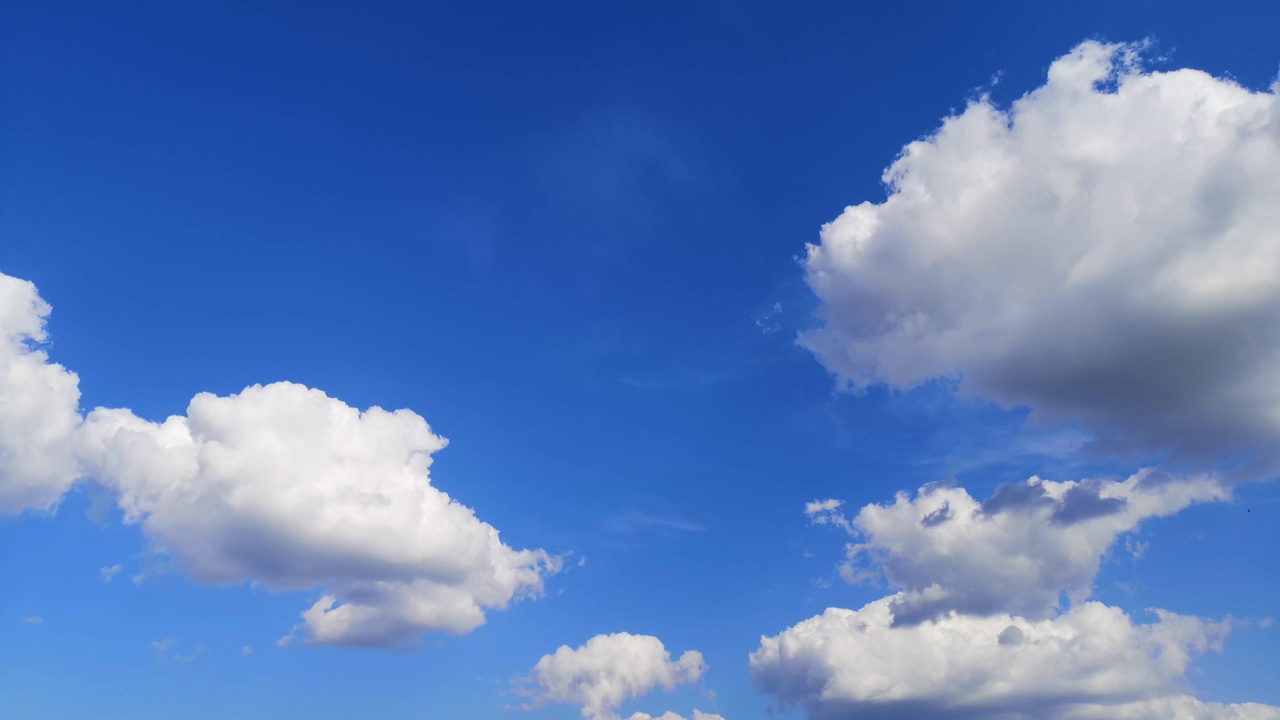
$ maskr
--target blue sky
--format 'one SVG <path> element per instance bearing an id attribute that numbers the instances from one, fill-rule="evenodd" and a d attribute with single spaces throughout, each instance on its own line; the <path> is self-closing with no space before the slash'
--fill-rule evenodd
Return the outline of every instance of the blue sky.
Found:
<path id="1" fill-rule="evenodd" d="M 130 482 L 80 478 L 52 512 L 34 508 L 0 517 L 0 715 L 7 718 L 336 717 L 576 718 L 585 703 L 519 684 L 543 656 L 609 632 L 657 636 L 673 657 L 697 649 L 708 669 L 668 693 L 635 691 L 618 710 L 758 718 L 779 704 L 788 717 L 864 717 L 861 692 L 848 707 L 768 688 L 789 670 L 747 659 L 769 638 L 830 608 L 858 608 L 913 586 L 886 576 L 851 585 L 838 572 L 851 538 L 838 528 L 862 508 L 950 477 L 980 502 L 1004 484 L 1127 477 L 1144 466 L 1223 474 L 1232 500 L 1191 504 L 1118 532 L 1092 581 L 1094 599 L 1150 623 L 1147 607 L 1211 619 L 1236 618 L 1221 652 L 1199 655 L 1185 674 L 1188 692 L 1206 702 L 1279 704 L 1280 610 L 1279 510 L 1267 425 L 1208 392 L 1148 405 L 1063 369 L 1064 401 L 1034 377 L 1015 387 L 1011 366 L 956 345 L 936 352 L 962 376 L 925 368 L 908 379 L 897 346 L 844 363 L 848 347 L 868 348 L 861 308 L 899 302 L 911 282 L 939 289 L 941 307 L 959 307 L 959 291 L 921 270 L 927 214 L 900 219 L 907 260 L 867 265 L 887 282 L 806 255 L 807 242 L 838 252 L 844 231 L 818 232 L 849 206 L 886 201 L 882 172 L 911 144 L 984 95 L 999 110 L 1045 84 L 1050 65 L 1084 41 L 1149 42 L 1139 74 L 1193 67 L 1267 97 L 1280 65 L 1275 4 L 1072 3 L 808 4 L 708 2 L 636 5 L 483 3 L 465 7 L 332 4 L 10 4 L 0 25 L 0 273 L 33 283 L 49 306 L 47 356 L 79 375 L 79 408 L 127 408 L 149 422 L 184 413 L 198 392 L 230 397 L 253 385 L 289 380 L 355 407 L 410 408 L 450 443 L 433 456 L 429 481 L 519 548 L 543 549 L 563 567 L 541 578 L 542 596 L 485 611 L 483 624 L 464 633 L 416 632 L 396 649 L 309 644 L 299 614 L 342 579 L 324 570 L 305 588 L 260 575 L 210 581 L 181 550 L 186 526 L 127 522 L 117 503 Z M 1275 286 L 1262 182 L 1220 183 L 1212 201 L 1237 231 L 1149 256 L 1182 258 L 1208 247 L 1230 268 L 1264 267 L 1248 312 L 1231 318 L 1260 340 L 1240 351 L 1266 365 Z M 1082 325 L 1061 322 L 1058 338 L 1101 363 L 1124 354 L 1083 314 Z M 1215 359 L 1162 354 L 1159 371 L 1124 364 L 1126 376 L 1216 372 Z M 1170 348 L 1194 347 L 1212 332 L 1175 316 Z M 1098 122 L 1128 147 L 1143 135 L 1142 119 Z M 804 513 L 808 501 L 842 499 L 841 522 Z M 1236 368 L 1269 401 L 1272 375 Z M 1014 344 L 1041 336 L 981 326 Z M 1261 457 L 1257 471 L 1232 476 L 1239 459 Z M 1159 324 L 1135 310 L 1131 335 Z M 1034 318 L 1040 328 L 1062 320 L 1057 308 Z M 836 280 L 825 292 L 813 273 L 825 267 Z M 877 550 L 891 576 L 896 549 Z"/>

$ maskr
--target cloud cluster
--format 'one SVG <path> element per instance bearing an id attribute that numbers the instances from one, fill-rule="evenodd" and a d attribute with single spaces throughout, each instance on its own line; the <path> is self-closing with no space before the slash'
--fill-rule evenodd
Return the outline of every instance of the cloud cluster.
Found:
<path id="1" fill-rule="evenodd" d="M 1169 478 L 1146 469 L 1121 482 L 1108 480 L 1055 482 L 1033 478 L 1024 483 L 1001 486 L 992 497 L 979 504 L 963 487 L 926 485 L 912 498 L 901 492 L 890 506 L 867 505 L 850 521 L 839 513 L 840 502 L 831 500 L 806 505 L 806 512 L 815 524 L 831 523 L 843 527 L 861 541 L 847 546 L 848 560 L 840 572 L 847 580 L 865 577 L 878 566 L 890 583 L 904 591 L 892 602 L 895 624 L 914 624 L 952 611 L 977 615 L 1012 613 L 1039 619 L 1050 617 L 1059 609 L 1064 589 L 1076 603 L 1088 598 L 1102 559 L 1119 535 L 1135 530 L 1143 520 L 1173 514 L 1195 502 L 1227 499 L 1227 493 L 1213 477 Z"/>
<path id="2" fill-rule="evenodd" d="M 1227 491 L 1212 477 L 1172 478 L 1147 469 L 1121 481 L 1050 482 L 1037 478 L 999 488 L 981 503 L 961 487 L 927 484 L 913 498 L 901 492 L 890 505 L 866 505 L 850 520 L 841 512 L 841 500 L 809 502 L 804 508 L 812 523 L 841 527 L 860 541 L 849 545 L 842 575 L 859 580 L 876 570 L 901 591 L 856 610 L 833 608 L 762 642 L 749 661 L 753 682 L 785 706 L 801 705 L 812 718 L 985 717 L 1049 719 L 1167 718 L 1212 720 L 1280 718 L 1280 708 L 1254 704 L 1224 705 L 1200 702 L 1185 689 L 1184 676 L 1192 659 L 1207 650 L 1218 650 L 1231 625 L 1155 610 L 1156 622 L 1137 626 L 1122 610 L 1087 600 L 1103 557 L 1121 534 L 1134 530 L 1145 519 L 1173 514 L 1193 503 L 1226 499 Z M 1071 600 L 1064 612 L 1063 593 Z"/>
<path id="3" fill-rule="evenodd" d="M 641 697 L 659 688 L 669 690 L 698 681 L 708 669 L 700 652 L 690 649 L 674 661 L 661 641 L 657 637 L 622 633 L 595 636 L 576 649 L 563 645 L 554 653 L 543 656 L 523 682 L 526 687 L 521 691 L 531 701 L 524 709 L 532 709 L 555 703 L 579 706 L 583 717 L 589 720 L 618 720 L 617 710 L 625 701 Z M 695 711 L 693 720 L 724 720 L 718 716 Z M 654 720 L 653 716 L 643 713 L 634 713 L 629 720 Z M 668 712 L 655 720 L 684 720 L 679 715 Z"/>
<path id="4" fill-rule="evenodd" d="M 1145 72 L 1134 47 L 1086 42 L 1052 64 L 1045 84 L 1003 110 L 980 98 L 928 137 L 908 145 L 883 176 L 891 191 L 885 201 L 851 206 L 822 230 L 820 243 L 807 250 L 806 280 L 820 300 L 821 325 L 800 337 L 828 369 L 855 388 L 879 383 L 906 389 L 940 377 L 958 380 L 960 393 L 1010 406 L 1026 406 L 1043 421 L 1081 421 L 1106 451 L 1164 453 L 1193 464 L 1252 460 L 1251 474 L 1273 472 L 1280 460 L 1280 205 L 1280 107 L 1275 92 L 1255 92 L 1196 70 Z"/>
<path id="5" fill-rule="evenodd" d="M 1052 64 L 1047 83 L 1003 111 L 980 98 L 926 139 L 910 144 L 883 176 L 891 191 L 886 201 L 847 208 L 807 252 L 806 279 L 819 298 L 822 324 L 799 338 L 843 383 L 856 389 L 879 383 L 905 390 L 938 379 L 956 383 L 962 395 L 1028 409 L 1041 421 L 1073 421 L 1094 436 L 1095 449 L 1122 454 L 1157 455 L 1218 474 L 1175 476 L 1147 469 L 1122 481 L 1028 482 L 1003 486 L 981 503 L 959 487 L 933 485 L 846 517 L 838 500 L 814 501 L 804 508 L 814 524 L 832 524 L 856 536 L 841 574 L 853 582 L 878 571 L 900 591 L 857 610 L 832 609 L 763 640 L 749 662 L 754 683 L 785 706 L 801 705 L 812 718 L 1023 718 L 1041 720 L 1276 720 L 1280 708 L 1254 704 L 1227 705 L 1200 701 L 1186 687 L 1185 676 L 1196 655 L 1218 649 L 1231 624 L 1157 611 L 1154 623 L 1136 624 L 1120 609 L 1087 601 L 1101 560 L 1121 535 L 1148 519 L 1229 496 L 1222 483 L 1267 476 L 1280 467 L 1280 178 L 1280 109 L 1275 92 L 1254 92 L 1194 70 L 1144 72 L 1137 47 L 1086 42 Z"/>
<path id="6" fill-rule="evenodd" d="M 302 616 L 312 642 L 383 646 L 410 644 L 427 631 L 468 632 L 484 622 L 484 611 L 542 592 L 543 576 L 560 568 L 560 559 L 540 550 L 516 550 L 502 543 L 497 530 L 430 483 L 431 456 L 447 444 L 419 416 L 409 410 L 355 409 L 316 390 L 289 383 L 254 386 L 228 398 L 200 393 L 190 403 L 186 414 L 151 423 L 126 409 L 97 409 L 80 418 L 77 379 L 32 344 L 44 339 L 44 320 L 50 311 L 30 283 L 0 275 L 0 327 L 5 373 L 0 398 L 0 511 L 49 510 L 78 478 L 91 479 L 115 492 L 127 523 L 140 524 L 154 550 L 167 554 L 191 578 L 209 584 L 257 583 L 273 590 L 321 590 L 324 594 Z"/>
<path id="7" fill-rule="evenodd" d="M 896 596 L 875 601 L 857 611 L 832 608 L 773 637 L 766 637 L 749 661 L 753 683 L 787 705 L 803 705 L 812 718 L 904 718 L 908 717 L 1097 718 L 1279 718 L 1280 708 L 1249 704 L 1225 706 L 1202 702 L 1187 694 L 1181 680 L 1194 656 L 1219 647 L 1230 625 L 1158 611 L 1155 623 L 1135 624 L 1123 611 L 1094 602 L 1084 603 L 1053 619 L 1033 620 L 1006 613 L 981 617 L 953 614 L 907 627 L 893 621 Z"/>

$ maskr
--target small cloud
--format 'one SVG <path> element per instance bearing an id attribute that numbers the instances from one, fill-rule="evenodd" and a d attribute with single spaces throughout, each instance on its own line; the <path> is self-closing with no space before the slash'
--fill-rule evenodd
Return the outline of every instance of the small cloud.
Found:
<path id="1" fill-rule="evenodd" d="M 100 570 L 100 576 L 103 582 L 111 582 L 122 570 L 121 566 L 119 564 L 108 567 L 102 567 Z"/>
<path id="2" fill-rule="evenodd" d="M 782 311 L 781 303 L 775 302 L 772 308 L 760 316 L 755 320 L 755 324 L 763 334 L 768 335 L 775 333 L 781 329 L 781 324 L 779 321 L 779 317 Z"/>
<path id="3" fill-rule="evenodd" d="M 290 633 L 283 636 L 275 641 L 275 646 L 282 648 L 287 647 L 293 643 L 295 639 L 294 631 L 291 630 Z"/>
<path id="4" fill-rule="evenodd" d="M 240 653 L 243 656 L 251 656 L 253 653 L 253 649 L 249 646 L 243 646 Z"/>
<path id="5" fill-rule="evenodd" d="M 42 617 L 38 616 L 33 616 L 24 618 L 23 622 L 28 624 L 35 625 L 39 625 L 44 622 Z"/>
<path id="6" fill-rule="evenodd" d="M 577 564 L 578 567 L 583 567 L 585 566 L 587 562 L 587 558 L 584 556 L 579 559 L 579 560 Z"/>
<path id="7" fill-rule="evenodd" d="M 1133 538 L 1127 537 L 1125 540 L 1125 550 L 1130 553 L 1135 560 L 1141 559 L 1149 547 L 1149 543 L 1138 541 Z"/>
<path id="8" fill-rule="evenodd" d="M 160 640 L 151 642 L 150 646 L 155 651 L 157 659 L 161 663 L 171 662 L 179 664 L 189 663 L 208 654 L 210 650 L 204 646 L 197 646 L 194 651 L 185 654 L 177 652 L 178 643 L 175 639 L 167 637 Z"/>
<path id="9" fill-rule="evenodd" d="M 811 524 L 816 525 L 830 524 L 838 527 L 853 535 L 857 534 L 851 523 L 839 510 L 845 501 L 832 498 L 824 500 L 816 500 L 805 504 L 805 514 L 809 517 Z"/>
<path id="10" fill-rule="evenodd" d="M 1271 627 L 1274 623 L 1274 619 L 1269 617 L 1263 619 L 1258 622 L 1258 627 L 1265 629 Z"/>

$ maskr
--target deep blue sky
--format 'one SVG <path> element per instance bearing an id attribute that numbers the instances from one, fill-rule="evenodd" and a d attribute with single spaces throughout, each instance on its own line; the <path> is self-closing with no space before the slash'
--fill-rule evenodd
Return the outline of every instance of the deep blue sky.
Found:
<path id="1" fill-rule="evenodd" d="M 232 393 L 258 381 L 295 380 L 357 406 L 412 407 L 452 442 L 433 466 L 434 482 L 500 529 L 507 543 L 585 556 L 589 562 L 548 580 L 548 597 L 494 613 L 471 635 L 434 637 L 416 654 L 271 645 L 308 601 L 246 588 L 207 588 L 166 573 L 136 587 L 126 579 L 145 565 L 138 528 L 96 521 L 92 493 L 74 493 L 54 518 L 0 520 L 0 716 L 16 718 L 522 717 L 501 692 L 545 653 L 614 630 L 659 635 L 671 650 L 701 649 L 721 713 L 732 719 L 763 717 L 767 703 L 745 679 L 746 656 L 768 635 L 834 604 L 854 608 L 886 590 L 832 583 L 842 538 L 804 523 L 803 502 L 832 495 L 861 506 L 954 474 L 976 495 L 1035 473 L 1061 480 L 1116 467 L 1088 458 L 1041 457 L 1023 450 L 1022 415 L 955 401 L 944 389 L 838 396 L 833 379 L 794 339 L 815 308 L 795 257 L 845 205 L 885 197 L 879 175 L 901 150 L 981 91 L 1005 103 L 1042 83 L 1047 65 L 1082 39 L 1152 40 L 1173 66 L 1193 66 L 1262 89 L 1280 68 L 1277 3 L 705 3 L 489 3 L 443 4 L 9 2 L 0 17 L 0 271 L 33 281 L 53 307 L 51 356 L 80 374 L 84 406 L 127 406 L 151 420 L 182 412 L 195 392 Z M 1257 619 L 1278 613 L 1276 486 L 1244 487 L 1236 504 L 1199 507 L 1146 527 L 1153 545 L 1143 560 L 1106 563 L 1098 597 L 1136 612 L 1155 605 L 1187 613 Z M 1193 684 L 1208 699 L 1280 703 L 1274 679 L 1278 635 L 1240 629 Z M 163 662 L 150 644 L 166 637 L 199 659 Z M 122 564 L 122 578 L 103 584 L 99 567 Z M 529 717 L 574 717 L 565 707 Z"/>

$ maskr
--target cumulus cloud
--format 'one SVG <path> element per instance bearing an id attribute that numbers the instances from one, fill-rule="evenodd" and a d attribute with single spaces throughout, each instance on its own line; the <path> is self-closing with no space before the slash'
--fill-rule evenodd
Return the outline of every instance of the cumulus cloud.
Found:
<path id="1" fill-rule="evenodd" d="M 917 623 L 951 611 L 972 614 L 1013 613 L 1035 618 L 1050 618 L 1060 607 L 1063 590 L 1075 601 L 1087 600 L 1103 557 L 1121 534 L 1135 530 L 1145 519 L 1173 514 L 1193 503 L 1227 498 L 1227 492 L 1213 477 L 1168 478 L 1147 469 L 1121 481 L 1104 480 L 1055 482 L 1032 478 L 1024 483 L 1002 486 L 988 499 L 980 504 L 963 488 L 933 484 L 919 489 L 914 498 L 900 492 L 891 505 L 867 505 L 850 521 L 839 514 L 839 501 L 809 503 L 805 510 L 814 523 L 831 523 L 846 528 L 861 541 L 847 546 L 848 561 L 840 573 L 847 578 L 868 576 L 872 568 L 879 567 L 889 582 L 904 591 L 891 603 L 896 623 Z"/>
<path id="2" fill-rule="evenodd" d="M 698 681 L 708 669 L 700 652 L 689 649 L 675 661 L 657 637 L 622 632 L 595 636 L 576 649 L 563 645 L 554 653 L 543 656 L 522 683 L 521 693 L 531 700 L 523 709 L 536 709 L 552 703 L 580 706 L 582 717 L 590 720 L 618 720 L 617 710 L 625 701 L 641 697 L 659 688 L 669 690 Z M 724 720 L 716 716 L 694 711 L 694 720 Z M 654 720 L 654 716 L 636 712 L 629 720 Z M 685 720 L 669 711 L 655 720 Z"/>
<path id="3" fill-rule="evenodd" d="M 1082 422 L 1108 451 L 1162 453 L 1192 463 L 1253 460 L 1255 473 L 1274 471 L 1280 452 L 1280 202 L 1280 109 L 1275 92 L 1257 92 L 1193 69 L 1147 73 L 1134 46 L 1085 42 L 1051 65 L 1046 83 L 1003 110 L 980 98 L 928 137 L 908 145 L 883 175 L 890 191 L 886 201 L 851 206 L 822 230 L 820 243 L 808 247 L 806 280 L 820 300 L 820 325 L 799 338 L 829 370 L 854 388 L 880 384 L 906 389 L 937 378 L 956 380 L 961 394 L 1029 409 L 1042 420 Z"/>
<path id="4" fill-rule="evenodd" d="M 484 622 L 484 609 L 505 607 L 513 598 L 539 593 L 545 572 L 559 567 L 559 560 L 542 551 L 516 551 L 502 543 L 497 530 L 429 483 L 432 454 L 446 446 L 421 417 L 410 411 L 357 410 L 312 388 L 277 382 L 224 398 L 202 393 L 192 400 L 185 416 L 174 416 L 161 423 L 146 422 L 126 410 L 95 409 L 85 420 L 78 450 L 100 482 L 118 492 L 126 523 L 140 523 L 151 541 L 168 552 L 183 571 L 199 581 L 218 585 L 255 581 L 273 590 L 329 589 L 303 616 L 313 642 L 390 646 L 430 630 L 468 632 Z"/>
<path id="5" fill-rule="evenodd" d="M 496 529 L 430 483 L 431 456 L 447 443 L 412 411 L 358 410 L 317 390 L 290 383 L 253 386 L 226 398 L 203 393 L 191 400 L 186 414 L 151 423 L 124 409 L 97 409 L 80 418 L 77 378 L 31 344 L 44 339 L 44 319 L 50 311 L 30 283 L 0 275 L 0 363 L 7 363 L 0 394 L 0 510 L 47 509 L 79 478 L 90 479 L 115 492 L 126 523 L 140 525 L 155 552 L 167 555 L 178 569 L 199 582 L 222 585 L 253 582 L 274 590 L 320 590 L 323 594 L 302 616 L 310 642 L 389 647 L 413 642 L 426 631 L 468 632 L 484 622 L 485 612 L 542 592 L 543 576 L 560 569 L 561 559 L 541 550 L 515 550 L 502 542 Z M 101 571 L 107 581 L 120 569 L 116 566 Z"/>
<path id="6" fill-rule="evenodd" d="M 47 340 L 45 320 L 52 309 L 38 294 L 32 283 L 0 273 L 0 513 L 16 514 L 26 510 L 45 511 L 53 509 L 78 476 L 75 459 L 69 451 L 71 438 L 80 422 L 78 377 L 60 365 L 50 362 L 43 345 Z"/>
<path id="7" fill-rule="evenodd" d="M 1185 692 L 1184 676 L 1192 659 L 1208 650 L 1218 650 L 1231 625 L 1156 611 L 1156 622 L 1136 625 L 1123 611 L 1094 602 L 1081 604 L 1054 619 L 1034 620 L 1007 614 L 978 617 L 955 614 L 909 626 L 894 623 L 894 605 L 900 596 L 878 600 L 856 611 L 832 608 L 773 637 L 765 637 L 748 662 L 753 682 L 787 706 L 802 705 L 812 718 L 992 717 L 1011 718 L 1222 718 L 1277 718 L 1280 709 L 1258 705 L 1218 705 L 1200 702 Z"/>

